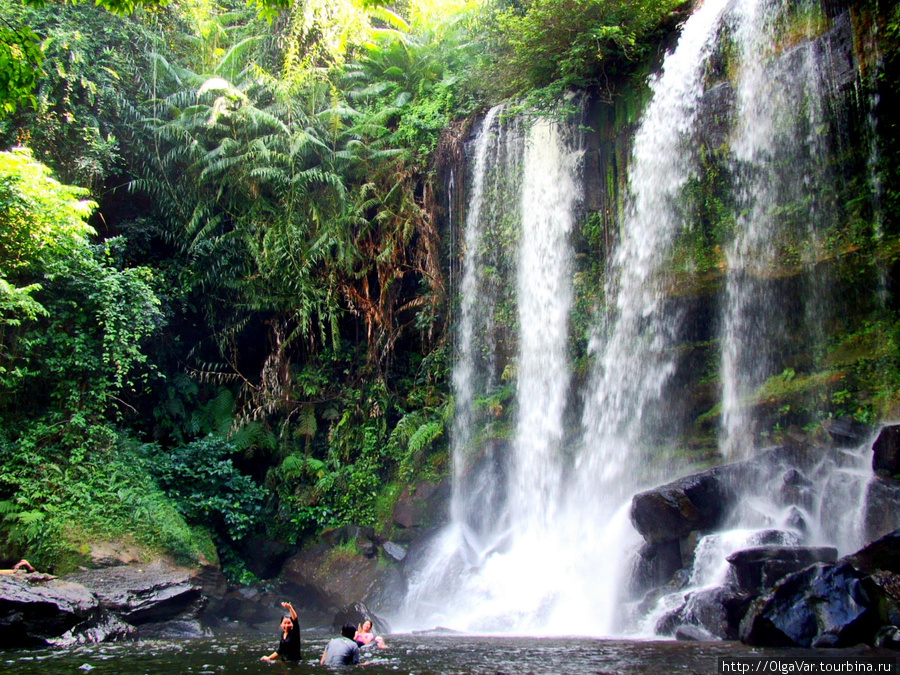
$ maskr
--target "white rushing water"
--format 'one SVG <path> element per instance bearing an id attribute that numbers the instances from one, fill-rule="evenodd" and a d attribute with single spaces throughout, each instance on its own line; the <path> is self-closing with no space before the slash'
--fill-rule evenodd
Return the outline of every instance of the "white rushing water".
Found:
<path id="1" fill-rule="evenodd" d="M 708 0 L 686 24 L 678 44 L 651 85 L 653 96 L 635 141 L 631 182 L 634 195 L 607 294 L 615 299 L 611 336 L 594 341 L 599 365 L 585 415 L 586 437 L 573 474 L 573 456 L 564 448 L 566 407 L 570 389 L 567 342 L 572 293 L 570 233 L 580 195 L 577 170 L 581 153 L 554 122 L 536 122 L 530 129 L 521 176 L 520 221 L 516 291 L 519 325 L 516 389 L 517 415 L 504 481 L 488 470 L 490 490 L 472 472 L 471 380 L 479 350 L 471 344 L 469 313 L 487 300 L 466 281 L 474 273 L 473 242 L 484 225 L 483 200 L 490 114 L 474 142 L 473 183 L 466 226 L 467 250 L 461 287 L 460 351 L 454 373 L 457 410 L 453 444 L 456 465 L 453 522 L 436 540 L 407 597 L 407 615 L 418 625 L 438 624 L 465 630 L 552 633 L 612 633 L 618 590 L 627 566 L 627 553 L 639 540 L 628 520 L 629 479 L 625 444 L 635 441 L 640 413 L 648 397 L 657 396 L 672 367 L 665 350 L 671 343 L 671 317 L 658 318 L 657 305 L 665 280 L 660 277 L 665 260 L 657 257 L 681 225 L 667 208 L 691 171 L 681 151 L 693 124 L 704 66 L 726 0 Z M 480 520 L 487 513 L 494 517 L 493 531 Z M 481 468 L 497 465 L 480 457 Z"/>
<path id="2" fill-rule="evenodd" d="M 651 82 L 652 97 L 635 136 L 629 175 L 632 198 L 626 206 L 626 218 L 607 279 L 606 292 L 609 310 L 593 336 L 591 347 L 597 361 L 583 411 L 584 448 L 578 460 L 583 492 L 594 492 L 598 481 L 621 499 L 631 495 L 636 481 L 646 480 L 641 464 L 641 444 L 645 431 L 644 416 L 652 408 L 664 405 L 660 395 L 676 367 L 672 348 L 676 343 L 680 317 L 662 304 L 672 282 L 666 275 L 672 243 L 684 224 L 674 202 L 694 169 L 690 135 L 694 128 L 707 60 L 714 43 L 727 0 L 706 0 L 686 23 L 675 50 L 666 57 L 660 73 Z"/>
<path id="3" fill-rule="evenodd" d="M 581 153 L 554 122 L 539 119 L 530 126 L 520 162 L 518 129 L 514 125 L 491 134 L 497 113 L 491 110 L 474 142 L 473 178 L 466 225 L 467 250 L 464 264 L 458 359 L 454 371 L 455 398 L 453 523 L 435 542 L 429 560 L 416 577 L 407 601 L 408 610 L 417 622 L 433 622 L 470 630 L 525 630 L 545 598 L 545 588 L 534 581 L 548 576 L 533 565 L 541 550 L 529 552 L 527 570 L 522 564 L 523 548 L 544 541 L 553 522 L 555 505 L 560 492 L 562 424 L 568 388 L 568 319 L 571 302 L 571 248 L 569 237 L 580 192 L 577 174 Z M 518 224 L 515 298 L 521 330 L 518 341 L 516 392 L 517 410 L 514 438 L 509 444 L 482 443 L 475 454 L 472 433 L 476 396 L 497 390 L 498 381 L 474 381 L 474 373 L 492 370 L 482 356 L 498 346 L 490 338 L 489 317 L 477 327 L 476 312 L 490 317 L 493 301 L 474 280 L 480 256 L 498 246 L 507 223 L 493 222 L 482 197 L 491 182 L 491 203 L 509 207 L 510 183 L 520 184 L 516 206 Z M 491 242 L 478 243 L 494 225 Z M 507 149 L 491 157 L 490 147 Z"/>
<path id="4" fill-rule="evenodd" d="M 561 488 L 563 421 L 569 384 L 569 359 L 567 351 L 568 321 L 572 299 L 570 234 L 574 219 L 574 207 L 580 197 L 580 184 L 576 182 L 576 163 L 581 154 L 568 148 L 557 124 L 543 121 L 534 124 L 529 135 L 522 180 L 522 227 L 517 274 L 517 291 L 520 327 L 517 382 L 518 408 L 509 499 L 511 507 L 511 525 L 515 532 L 545 537 L 552 531 L 557 517 L 556 509 Z"/>
<path id="5" fill-rule="evenodd" d="M 650 98 L 635 132 L 628 169 L 628 191 L 618 242 L 607 264 L 604 305 L 589 343 L 593 369 L 574 392 L 569 351 L 573 256 L 570 240 L 581 198 L 579 174 L 583 152 L 568 125 L 541 119 L 527 128 L 492 108 L 470 144 L 470 172 L 453 381 L 455 410 L 452 438 L 454 485 L 450 525 L 436 535 L 415 571 L 398 625 L 418 628 L 440 626 L 471 632 L 535 634 L 654 634 L 662 618 L 692 600 L 690 594 L 726 583 L 729 553 L 774 539 L 784 544 L 833 545 L 843 554 L 860 546 L 869 470 L 866 448 L 829 455 L 797 477 L 786 464 L 741 486 L 740 505 L 720 531 L 698 540 L 681 590 L 631 612 L 639 591 L 630 585 L 634 552 L 644 543 L 628 519 L 633 494 L 691 470 L 666 457 L 663 425 L 671 425 L 684 317 L 673 299 L 672 259 L 677 239 L 686 227 L 682 193 L 698 171 L 699 118 L 714 53 L 723 34 L 730 40 L 734 101 L 725 138 L 735 206 L 733 237 L 724 252 L 725 284 L 717 318 L 721 382 L 719 442 L 724 458 L 738 459 L 758 443 L 759 421 L 747 411 L 767 379 L 780 375 L 788 383 L 796 366 L 814 372 L 822 360 L 829 281 L 821 271 L 822 231 L 830 224 L 835 187 L 825 138 L 830 85 L 813 40 L 790 41 L 783 33 L 785 24 L 803 28 L 799 17 L 808 16 L 807 38 L 816 34 L 824 20 L 815 3 L 784 0 L 704 0 L 682 27 L 677 45 L 649 82 Z M 517 335 L 506 335 L 494 322 L 495 313 L 516 310 Z M 512 429 L 496 422 L 514 408 Z M 515 280 L 499 278 L 498 270 L 516 268 Z M 794 503 L 784 498 L 784 490 L 796 491 Z M 785 244 L 806 241 L 800 251 Z"/>
<path id="6" fill-rule="evenodd" d="M 789 11 L 806 11 L 816 17 L 816 3 L 792 3 L 787 0 L 738 0 L 731 15 L 741 65 L 736 86 L 736 122 L 730 143 L 737 201 L 735 238 L 726 252 L 727 275 L 722 336 L 722 418 L 720 444 L 726 457 L 741 458 L 751 450 L 760 423 L 751 412 L 764 382 L 799 360 L 790 358 L 791 345 L 801 343 L 809 358 L 818 359 L 824 344 L 822 325 L 827 282 L 813 269 L 822 252 L 819 232 L 823 230 L 833 209 L 827 205 L 828 196 L 835 193 L 824 140 L 828 90 L 823 76 L 819 53 L 812 42 L 805 42 L 785 53 L 778 52 Z M 805 265 L 807 288 L 786 291 L 778 286 L 785 269 Z M 803 241 L 803 250 L 795 251 L 790 243 Z M 801 307 L 787 302 L 801 298 Z"/>
<path id="7" fill-rule="evenodd" d="M 475 146 L 471 192 L 464 231 L 464 255 L 461 275 L 457 354 L 453 376 L 453 385 L 455 406 L 453 428 L 454 493 L 451 508 L 456 520 L 462 519 L 464 506 L 461 489 L 464 484 L 461 479 L 467 471 L 467 449 L 474 445 L 474 391 L 488 387 L 493 374 L 493 354 L 490 349 L 482 352 L 483 362 L 474 358 L 477 332 L 487 330 L 494 301 L 491 293 L 487 292 L 480 271 L 483 266 L 482 239 L 490 219 L 484 212 L 484 195 L 489 158 L 497 153 L 500 135 L 496 120 L 503 107 L 497 106 L 490 110 L 483 121 Z M 486 382 L 476 383 L 476 368 Z"/>

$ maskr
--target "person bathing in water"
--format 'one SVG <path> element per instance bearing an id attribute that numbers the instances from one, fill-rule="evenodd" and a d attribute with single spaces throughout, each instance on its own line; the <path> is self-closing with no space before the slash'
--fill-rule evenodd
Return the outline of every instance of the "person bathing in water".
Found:
<path id="1" fill-rule="evenodd" d="M 358 643 L 353 639 L 358 629 L 351 623 L 343 625 L 340 636 L 333 639 L 328 643 L 324 651 L 320 660 L 320 665 L 326 665 L 333 666 L 358 664 L 360 660 L 360 653 Z"/>
<path id="2" fill-rule="evenodd" d="M 367 620 L 357 627 L 356 633 L 353 639 L 358 644 L 361 649 L 367 647 L 376 646 L 379 648 L 387 648 L 382 637 L 374 635 L 372 622 Z"/>
<path id="3" fill-rule="evenodd" d="M 300 631 L 297 620 L 297 615 L 291 604 L 287 602 L 282 602 L 281 606 L 289 611 L 289 615 L 283 615 L 280 626 L 282 632 L 282 636 L 278 647 L 271 655 L 261 657 L 261 661 L 271 662 L 275 660 L 280 656 L 284 661 L 299 661 L 301 657 L 301 646 Z"/>

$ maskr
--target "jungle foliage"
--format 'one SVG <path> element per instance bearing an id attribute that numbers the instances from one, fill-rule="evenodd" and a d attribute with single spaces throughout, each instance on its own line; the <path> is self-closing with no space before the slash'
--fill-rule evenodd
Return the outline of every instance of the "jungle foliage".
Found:
<path id="1" fill-rule="evenodd" d="M 392 501 L 404 486 L 447 474 L 447 437 L 452 413 L 447 252 L 434 186 L 443 161 L 460 156 L 469 119 L 502 98 L 517 95 L 547 98 L 573 86 L 599 90 L 607 100 L 648 62 L 687 8 L 673 0 L 532 0 L 485 3 L 418 0 L 395 4 L 349 0 L 259 0 L 107 1 L 56 6 L 0 0 L 0 226 L 0 559 L 26 554 L 39 567 L 61 571 L 76 565 L 88 541 L 121 536 L 187 560 L 221 556 L 233 581 L 253 580 L 236 554 L 255 535 L 291 543 L 346 522 L 389 528 Z M 689 187 L 686 203 L 699 214 L 698 226 L 675 252 L 685 264 L 715 270 L 717 248 L 730 227 L 715 191 L 723 177 L 713 149 L 705 170 Z M 579 246 L 596 255 L 579 274 L 574 329 L 586 333 L 602 291 L 603 259 L 613 234 L 608 215 L 590 214 L 581 224 Z M 859 369 L 852 387 L 868 386 L 866 368 L 886 377 L 890 359 L 846 362 L 841 355 L 896 324 L 888 320 L 856 331 L 832 351 L 835 368 Z M 499 391 L 481 400 L 502 435 L 513 373 Z M 897 44 L 897 12 L 887 17 L 886 44 Z M 572 346 L 580 372 L 587 370 L 584 339 Z M 834 392 L 843 411 L 860 401 Z M 886 211 L 898 199 L 889 186 L 882 198 Z M 800 378 L 786 377 L 785 392 Z"/>

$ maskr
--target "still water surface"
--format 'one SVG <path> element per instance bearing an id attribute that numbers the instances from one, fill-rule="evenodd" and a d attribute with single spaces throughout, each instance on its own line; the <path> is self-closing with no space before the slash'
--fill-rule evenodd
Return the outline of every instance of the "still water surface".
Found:
<path id="1" fill-rule="evenodd" d="M 388 648 L 364 657 L 365 675 L 404 673 L 412 675 L 495 675 L 557 674 L 590 675 L 611 673 L 658 674 L 668 673 L 710 675 L 719 672 L 719 659 L 725 657 L 756 656 L 795 656 L 835 654 L 885 656 L 885 652 L 863 651 L 855 652 L 755 649 L 736 643 L 688 643 L 571 637 L 471 636 L 441 633 L 387 635 Z M 304 631 L 304 661 L 296 665 L 259 662 L 260 656 L 269 653 L 277 642 L 275 631 L 220 632 L 215 637 L 186 640 L 147 641 L 94 645 L 58 650 L 0 651 L 0 673 L 55 675 L 64 673 L 173 675 L 184 673 L 199 675 L 217 675 L 225 673 L 257 673 L 302 675 L 335 671 L 318 666 L 318 659 L 330 635 L 322 631 Z"/>

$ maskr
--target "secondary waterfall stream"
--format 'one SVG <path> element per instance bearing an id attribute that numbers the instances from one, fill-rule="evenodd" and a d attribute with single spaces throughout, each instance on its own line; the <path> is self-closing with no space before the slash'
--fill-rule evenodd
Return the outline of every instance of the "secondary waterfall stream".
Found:
<path id="1" fill-rule="evenodd" d="M 680 198 L 700 167 L 696 139 L 715 52 L 728 39 L 740 68 L 730 76 L 733 100 L 726 133 L 735 229 L 723 256 L 724 276 L 715 324 L 720 365 L 719 446 L 723 459 L 740 458 L 758 444 L 761 425 L 749 405 L 770 377 L 792 377 L 792 365 L 821 363 L 829 289 L 829 276 L 820 270 L 822 231 L 830 224 L 833 181 L 823 129 L 832 89 L 819 49 L 811 39 L 785 49 L 784 25 L 790 12 L 807 11 L 811 23 L 821 17 L 814 2 L 799 8 L 783 0 L 705 0 L 682 26 L 678 43 L 649 82 L 649 99 L 634 134 L 628 166 L 628 191 L 617 243 L 605 269 L 604 304 L 590 336 L 591 373 L 574 378 L 570 354 L 573 267 L 572 232 L 581 212 L 584 145 L 576 123 L 506 116 L 500 106 L 489 111 L 469 145 L 469 174 L 453 380 L 455 409 L 452 437 L 454 488 L 450 524 L 435 536 L 414 575 L 399 623 L 413 627 L 443 626 L 471 632 L 538 634 L 589 634 L 654 633 L 656 620 L 677 601 L 664 598 L 638 618 L 626 611 L 630 558 L 642 541 L 627 518 L 633 493 L 690 471 L 688 464 L 660 449 L 661 427 L 670 424 L 674 379 L 683 366 L 678 352 L 685 307 L 669 300 L 676 282 L 671 273 L 676 239 L 689 225 Z M 687 590 L 723 583 L 727 554 L 758 541 L 762 530 L 779 528 L 790 543 L 830 544 L 845 552 L 860 543 L 854 505 L 863 503 L 870 472 L 863 451 L 821 461 L 812 472 L 815 483 L 829 488 L 816 494 L 803 512 L 775 508 L 768 485 L 746 485 L 746 499 L 722 532 L 700 539 Z M 802 271 L 786 290 L 783 269 L 791 264 Z M 786 240 L 805 241 L 803 250 L 786 252 Z M 513 424 L 502 423 L 505 409 L 514 408 Z M 500 326 L 517 325 L 515 336 Z"/>

